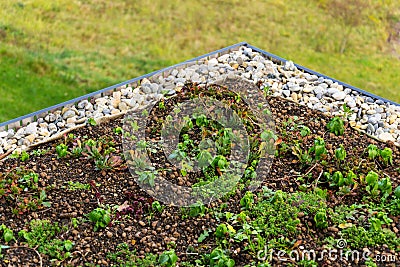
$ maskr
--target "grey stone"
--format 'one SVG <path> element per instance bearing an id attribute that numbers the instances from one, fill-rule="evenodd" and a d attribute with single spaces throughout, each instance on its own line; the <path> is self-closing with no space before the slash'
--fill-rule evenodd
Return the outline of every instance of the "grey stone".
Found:
<path id="1" fill-rule="evenodd" d="M 177 76 L 178 78 L 182 78 L 186 77 L 186 71 L 184 69 L 180 69 Z"/>
<path id="2" fill-rule="evenodd" d="M 290 90 L 282 90 L 282 95 L 286 97 L 289 97 L 291 93 Z"/>
<path id="3" fill-rule="evenodd" d="M 58 128 L 64 128 L 65 124 L 64 122 L 59 122 L 56 124 Z"/>
<path id="4" fill-rule="evenodd" d="M 317 81 L 318 80 L 318 76 L 314 75 L 307 75 L 306 78 L 307 80 L 313 82 L 313 81 Z"/>
<path id="5" fill-rule="evenodd" d="M 57 127 L 54 123 L 50 123 L 48 126 L 48 130 L 52 133 L 57 132 Z"/>
<path id="6" fill-rule="evenodd" d="M 256 66 L 257 70 L 261 70 L 265 69 L 265 67 L 263 63 L 258 63 Z"/>
<path id="7" fill-rule="evenodd" d="M 315 86 L 313 90 L 315 94 L 323 94 L 325 91 L 325 89 L 320 86 Z"/>
<path id="8" fill-rule="evenodd" d="M 375 132 L 375 128 L 374 125 L 373 125 L 369 123 L 367 126 L 367 133 L 369 134 L 373 134 Z"/>
<path id="9" fill-rule="evenodd" d="M 339 89 L 333 88 L 331 88 L 327 90 L 327 94 L 331 96 L 341 91 L 337 90 Z"/>
<path id="10" fill-rule="evenodd" d="M 56 119 L 56 115 L 55 115 L 51 113 L 45 116 L 45 121 L 48 122 L 54 122 Z"/>
<path id="11" fill-rule="evenodd" d="M 186 79 L 184 78 L 176 78 L 175 81 L 176 85 L 178 83 L 183 83 L 183 85 L 186 81 Z"/>
<path id="12" fill-rule="evenodd" d="M 171 75 L 176 77 L 178 73 L 178 70 L 174 69 L 171 71 Z"/>
<path id="13" fill-rule="evenodd" d="M 64 120 L 75 116 L 76 115 L 77 115 L 74 110 L 70 109 L 71 110 L 67 110 L 63 115 L 63 118 Z"/>
<path id="14" fill-rule="evenodd" d="M 301 89 L 301 87 L 296 84 L 289 82 L 288 85 L 290 91 L 293 92 L 299 92 Z"/>
<path id="15" fill-rule="evenodd" d="M 148 94 L 152 93 L 152 91 L 151 84 L 142 84 L 141 89 L 143 93 Z"/>
<path id="16" fill-rule="evenodd" d="M 87 101 L 89 100 L 82 100 L 84 101 L 80 101 L 77 105 L 78 108 L 80 109 L 84 109 L 89 102 Z"/>
<path id="17" fill-rule="evenodd" d="M 15 134 L 15 130 L 14 129 L 10 129 L 6 132 L 8 133 L 7 138 L 8 139 L 12 138 Z"/>
<path id="18" fill-rule="evenodd" d="M 371 116 L 370 118 L 369 116 L 368 123 L 369 123 L 373 125 L 377 124 L 378 120 L 374 117 L 376 116 Z"/>
<path id="19" fill-rule="evenodd" d="M 325 83 L 322 83 L 318 85 L 325 89 L 329 88 L 327 87 L 329 86 Z"/>
<path id="20" fill-rule="evenodd" d="M 200 75 L 199 74 L 195 72 L 195 73 L 192 74 L 191 79 L 193 82 L 200 82 L 201 80 L 200 79 Z M 221 68 L 224 70 L 226 69 Z"/>
<path id="21" fill-rule="evenodd" d="M 227 59 L 231 56 L 228 54 L 224 54 L 226 55 L 223 55 L 219 57 L 218 56 L 218 61 L 222 63 L 227 61 Z"/>
<path id="22" fill-rule="evenodd" d="M 296 68 L 293 62 L 291 61 L 286 61 L 284 65 L 284 70 L 289 71 L 294 71 Z"/>
<path id="23" fill-rule="evenodd" d="M 356 107 L 356 102 L 354 101 L 350 101 L 345 104 L 350 108 L 352 108 Z"/>
<path id="24" fill-rule="evenodd" d="M 366 102 L 369 103 L 374 103 L 374 99 L 370 97 L 366 97 Z"/>
<path id="25" fill-rule="evenodd" d="M 159 85 L 155 83 L 152 83 L 151 86 L 152 93 L 158 93 L 159 91 Z"/>

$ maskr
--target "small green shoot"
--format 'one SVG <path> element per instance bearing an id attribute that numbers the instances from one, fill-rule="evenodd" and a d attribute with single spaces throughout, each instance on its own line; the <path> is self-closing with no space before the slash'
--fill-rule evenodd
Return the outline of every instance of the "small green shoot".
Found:
<path id="1" fill-rule="evenodd" d="M 331 119 L 326 126 L 327 128 L 330 132 L 335 134 L 336 136 L 343 135 L 344 133 L 345 127 L 344 129 L 344 124 L 343 120 L 339 117 L 335 117 Z"/>

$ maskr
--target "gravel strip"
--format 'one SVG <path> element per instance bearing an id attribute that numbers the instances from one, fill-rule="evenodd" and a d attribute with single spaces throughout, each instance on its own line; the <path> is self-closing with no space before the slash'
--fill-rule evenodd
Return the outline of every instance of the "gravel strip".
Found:
<path id="1" fill-rule="evenodd" d="M 84 100 L 73 106 L 67 107 L 53 112 L 24 127 L 19 128 L 16 132 L 12 129 L 0 132 L 0 155 L 10 150 L 19 152 L 28 148 L 32 145 L 44 141 L 69 129 L 85 124 L 88 118 L 98 119 L 126 112 L 127 110 L 140 108 L 161 99 L 166 95 L 174 95 L 188 80 L 201 84 L 213 82 L 226 76 L 237 75 L 265 87 L 269 87 L 271 95 L 288 99 L 310 108 L 334 115 L 342 115 L 344 102 L 353 112 L 348 118 L 351 126 L 377 138 L 383 141 L 391 141 L 400 146 L 400 107 L 381 100 L 372 98 L 325 78 L 303 72 L 297 69 L 293 62 L 288 61 L 283 65 L 277 64 L 266 58 L 260 53 L 254 51 L 250 48 L 243 46 L 237 51 L 233 51 L 217 58 L 200 60 L 195 64 L 182 69 L 173 69 L 167 77 L 157 76 L 142 80 L 140 86 L 134 87 L 129 84 L 119 88 L 109 96 L 101 97 L 90 101 Z"/>

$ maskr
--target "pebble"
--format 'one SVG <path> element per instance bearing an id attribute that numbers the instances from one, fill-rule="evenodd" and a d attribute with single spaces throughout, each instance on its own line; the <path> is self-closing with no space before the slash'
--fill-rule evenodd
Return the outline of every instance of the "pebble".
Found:
<path id="1" fill-rule="evenodd" d="M 63 113 L 63 119 L 65 119 L 65 120 L 69 118 L 74 117 L 76 115 L 77 115 L 74 110 L 67 110 L 67 111 Z"/>
<path id="2" fill-rule="evenodd" d="M 282 92 L 283 96 L 288 97 L 289 97 L 291 93 L 290 90 L 282 90 Z"/>
<path id="3" fill-rule="evenodd" d="M 54 114 L 50 113 L 51 114 L 46 115 L 44 120 L 47 122 L 54 122 L 56 120 L 56 116 Z"/>
<path id="4" fill-rule="evenodd" d="M 377 137 L 383 141 L 390 141 L 394 142 L 396 141 L 392 134 L 387 132 L 384 132 L 382 133 Z"/>
<path id="5" fill-rule="evenodd" d="M 36 134 L 37 132 L 37 124 L 38 124 L 37 122 L 33 122 L 26 126 L 24 133 L 25 135 Z"/>
<path id="6" fill-rule="evenodd" d="M 331 96 L 336 100 L 342 100 L 346 97 L 346 93 L 342 91 L 340 91 L 335 93 Z"/>

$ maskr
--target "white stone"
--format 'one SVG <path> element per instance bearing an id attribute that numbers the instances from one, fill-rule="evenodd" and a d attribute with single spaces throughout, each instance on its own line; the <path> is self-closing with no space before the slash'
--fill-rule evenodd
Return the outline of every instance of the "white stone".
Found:
<path id="1" fill-rule="evenodd" d="M 312 86 L 308 85 L 307 85 L 303 88 L 303 92 L 305 93 L 309 93 L 313 92 L 314 88 Z"/>
<path id="2" fill-rule="evenodd" d="M 386 132 L 382 133 L 377 137 L 383 141 L 390 141 L 395 142 L 395 140 L 391 133 Z"/>
<path id="3" fill-rule="evenodd" d="M 346 94 L 344 92 L 340 91 L 335 93 L 332 95 L 332 99 L 333 98 L 336 100 L 343 100 L 346 96 Z"/>
<path id="4" fill-rule="evenodd" d="M 0 138 L 3 138 L 8 136 L 8 132 L 7 131 L 3 131 L 1 132 L 0 133 Z"/>
<path id="5" fill-rule="evenodd" d="M 388 119 L 388 123 L 391 124 L 392 124 L 396 121 L 397 117 L 397 115 L 396 114 L 392 114 Z"/>
<path id="6" fill-rule="evenodd" d="M 36 134 L 37 132 L 37 122 L 33 122 L 26 126 L 24 133 L 25 135 Z"/>
<path id="7" fill-rule="evenodd" d="M 218 64 L 218 60 L 215 58 L 213 58 L 209 60 L 208 63 L 209 66 L 214 66 Z"/>
<path id="8" fill-rule="evenodd" d="M 124 102 L 120 102 L 122 103 L 119 103 L 118 107 L 121 111 L 125 111 L 129 109 L 128 105 Z"/>

